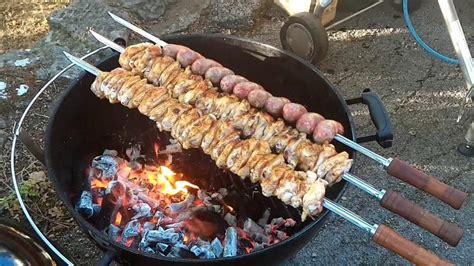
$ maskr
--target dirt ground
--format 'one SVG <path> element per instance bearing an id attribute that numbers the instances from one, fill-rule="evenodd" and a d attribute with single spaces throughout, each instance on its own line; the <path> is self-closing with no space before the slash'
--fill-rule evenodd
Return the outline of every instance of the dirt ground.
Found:
<path id="1" fill-rule="evenodd" d="M 372 142 L 365 145 L 387 157 L 398 157 L 404 159 L 445 182 L 469 193 L 473 192 L 474 160 L 457 154 L 456 146 L 462 142 L 466 127 L 473 117 L 470 110 L 460 123 L 455 122 L 465 90 L 462 76 L 458 68 L 439 62 L 425 54 L 413 41 L 406 31 L 401 17 L 388 6 L 383 5 L 329 32 L 330 48 L 327 58 L 318 66 L 347 99 L 358 96 L 363 88 L 370 88 L 379 93 L 386 106 L 394 125 L 395 140 L 392 149 L 383 149 Z M 380 208 L 376 201 L 354 187 L 349 187 L 340 203 L 373 223 L 386 223 L 401 234 L 454 263 L 462 265 L 472 264 L 474 216 L 474 205 L 470 197 L 462 209 L 457 211 L 427 195 L 389 176 L 373 162 L 361 155 L 357 159 L 354 169 L 356 174 L 381 189 L 391 189 L 401 192 L 404 196 L 443 218 L 464 227 L 465 235 L 458 247 L 452 248 L 435 237 L 393 214 Z M 41 229 L 70 258 L 80 265 L 92 265 L 103 255 L 96 247 L 79 229 L 60 204 L 45 174 L 46 169 L 19 143 L 17 157 L 17 174 L 23 182 L 21 188 L 30 209 Z M 332 215 L 324 227 L 312 241 L 283 265 L 307 265 L 322 264 L 326 265 L 407 264 L 401 258 L 370 242 L 368 236 L 346 221 Z M 13 93 L 7 101 L 0 100 L 0 145 L 3 149 L 0 167 L 0 217 L 17 219 L 24 223 L 12 193 L 10 161 L 11 130 L 34 93 L 47 81 L 36 77 L 37 66 L 16 67 L 0 66 L 2 70 L 0 79 L 15 88 L 23 84 L 30 84 L 30 90 L 24 97 Z M 57 4 L 45 4 L 40 7 L 31 3 L 26 7 L 10 2 L 1 2 L 0 54 L 10 49 L 29 48 L 33 41 L 45 36 L 48 29 L 46 18 L 53 11 L 68 5 L 68 0 Z M 452 56 L 452 47 L 446 32 L 437 3 L 423 0 L 422 8 L 412 15 L 415 26 L 430 45 Z M 24 128 L 41 143 L 51 106 L 71 80 L 61 79 L 54 83 L 34 106 Z M 252 31 L 238 34 L 244 37 L 279 47 L 279 29 L 287 17 L 275 7 L 265 11 Z M 474 4 L 469 0 L 458 0 L 456 4 L 472 51 L 474 40 Z M 373 132 L 367 109 L 355 106 L 352 111 L 357 127 L 357 133 L 362 136 Z M 354 9 L 350 8 L 340 10 L 337 17 L 342 18 L 352 13 Z"/>
<path id="2" fill-rule="evenodd" d="M 70 0 L 63 0 L 59 1 L 0 1 L 0 53 L 4 53 L 10 49 L 15 49 L 28 48 L 47 33 L 49 29 L 47 19 L 52 12 L 63 8 L 69 4 Z"/>

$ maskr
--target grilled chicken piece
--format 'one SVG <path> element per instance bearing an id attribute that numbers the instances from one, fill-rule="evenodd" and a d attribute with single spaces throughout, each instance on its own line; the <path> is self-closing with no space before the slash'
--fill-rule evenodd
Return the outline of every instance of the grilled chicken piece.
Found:
<path id="1" fill-rule="evenodd" d="M 256 160 L 259 158 L 263 155 L 272 153 L 270 147 L 267 142 L 259 141 L 257 141 L 255 146 L 252 150 L 251 148 L 251 153 L 248 157 L 248 159 L 246 163 L 238 170 L 237 170 L 236 174 L 244 179 L 245 177 L 249 176 L 250 172 L 250 171 L 258 161 Z"/>
<path id="2" fill-rule="evenodd" d="M 208 114 L 213 107 L 215 103 L 215 101 L 218 97 L 219 93 L 213 90 L 208 90 L 198 97 L 195 103 L 195 107 L 200 110 L 204 112 L 202 113 Z"/>
<path id="3" fill-rule="evenodd" d="M 285 203 L 285 204 L 290 205 L 292 197 L 296 196 L 298 192 L 300 183 L 297 176 L 297 172 L 295 171 L 289 171 L 287 175 L 286 175 L 279 181 L 278 186 L 274 192 L 274 195 Z"/>
<path id="4" fill-rule="evenodd" d="M 163 116 L 168 110 L 170 108 L 171 108 L 177 104 L 177 102 L 175 99 L 171 99 L 171 98 L 159 104 L 154 108 L 150 111 L 149 116 L 150 119 L 156 121 L 161 121 L 161 120 Z"/>
<path id="5" fill-rule="evenodd" d="M 183 116 L 179 117 L 174 126 L 171 132 L 171 135 L 176 139 L 180 141 L 186 139 L 188 135 L 189 131 L 188 125 L 189 125 L 198 119 L 202 116 L 200 111 L 194 108 L 193 108 Z"/>
<path id="6" fill-rule="evenodd" d="M 233 132 L 228 135 L 212 143 L 211 146 L 212 146 L 210 155 L 213 160 L 216 160 L 220 155 L 227 144 L 235 141 L 239 141 L 240 140 L 240 136 L 237 132 Z"/>
<path id="7" fill-rule="evenodd" d="M 153 88 L 151 85 L 147 84 L 147 83 L 146 79 L 142 79 L 142 80 L 128 87 L 123 87 L 118 91 L 117 95 L 117 99 L 121 104 L 130 108 L 136 107 L 131 104 L 131 100 L 133 99 L 134 95 L 144 90 L 148 90 Z"/>
<path id="8" fill-rule="evenodd" d="M 176 62 L 171 63 L 163 72 L 160 76 L 158 80 L 158 81 L 161 86 L 165 86 L 175 78 L 181 71 L 179 63 L 179 62 L 174 61 Z"/>
<path id="9" fill-rule="evenodd" d="M 317 169 L 316 173 L 318 177 L 324 179 L 325 175 L 336 165 L 343 163 L 350 158 L 347 152 L 342 152 L 340 153 L 335 155 L 331 157 L 324 161 L 324 163 Z"/>
<path id="10" fill-rule="evenodd" d="M 325 180 L 331 185 L 336 183 L 339 182 L 342 177 L 343 174 L 349 171 L 352 165 L 353 161 L 352 159 L 348 159 L 339 164 L 336 164 L 326 175 L 324 179 Z"/>
<path id="11" fill-rule="evenodd" d="M 105 97 L 109 100 L 108 96 L 110 92 L 111 87 L 115 84 L 120 80 L 128 76 L 132 76 L 130 72 L 127 73 L 127 71 L 123 69 L 117 69 L 113 71 L 112 70 L 111 75 L 109 75 L 103 80 L 102 84 L 101 89 Z M 121 84 L 124 84 L 122 83 L 126 81 L 129 79 L 125 79 Z"/>
<path id="12" fill-rule="evenodd" d="M 215 161 L 217 166 L 220 168 L 226 168 L 226 162 L 229 155 L 234 149 L 235 146 L 241 145 L 242 142 L 237 140 L 234 140 L 226 144 L 224 148 Z"/>
<path id="13" fill-rule="evenodd" d="M 160 86 L 160 77 L 165 69 L 173 63 L 174 63 L 174 60 L 170 57 L 165 56 L 163 57 L 159 57 L 158 60 L 154 60 L 153 64 L 151 67 L 151 69 L 148 74 L 147 79 L 151 82 L 156 86 Z"/>
<path id="14" fill-rule="evenodd" d="M 138 110 L 143 114 L 149 116 L 151 111 L 158 105 L 162 103 L 166 100 L 170 99 L 170 98 L 165 88 L 159 87 L 160 88 L 154 87 L 155 89 L 151 90 L 143 96 L 143 98 L 141 102 L 138 107 Z"/>
<path id="15" fill-rule="evenodd" d="M 239 99 L 237 97 L 233 96 L 225 96 L 223 97 L 216 97 L 218 98 L 214 99 L 214 103 L 211 110 L 210 111 L 211 114 L 222 114 L 225 113 L 227 108 L 232 104 L 238 103 L 239 101 Z M 225 117 L 222 115 L 220 117 L 220 119 L 226 121 Z"/>
<path id="16" fill-rule="evenodd" d="M 303 208 L 302 219 L 304 222 L 308 215 L 310 216 L 314 216 L 321 212 L 323 208 L 323 204 L 322 199 L 324 198 L 325 190 L 327 183 L 325 180 L 318 179 L 312 183 L 307 191 L 303 197 L 303 202 L 302 206 Z"/>
<path id="17" fill-rule="evenodd" d="M 191 109 L 191 107 L 187 105 L 181 104 L 177 104 L 168 109 L 167 111 L 163 116 L 161 123 L 157 120 L 157 125 L 161 132 L 162 131 L 171 131 L 175 123 L 178 119 L 179 116 L 185 112 Z"/>
<path id="18" fill-rule="evenodd" d="M 240 169 L 245 166 L 254 150 L 260 146 L 258 140 L 254 139 L 248 139 L 248 140 L 241 141 L 245 144 L 241 147 L 241 152 L 231 153 L 227 159 L 227 164 L 228 170 L 229 168 L 231 172 L 235 173 L 239 172 Z M 232 159 L 233 155 L 235 157 Z"/>
<path id="19" fill-rule="evenodd" d="M 319 155 L 322 151 L 323 147 L 318 145 L 314 145 L 307 139 L 305 139 L 298 147 L 296 150 L 296 153 L 298 157 L 297 162 L 297 168 L 304 171 L 307 171 L 314 168 L 319 157 Z"/>
<path id="20" fill-rule="evenodd" d="M 263 179 L 265 179 L 269 177 L 273 168 L 279 165 L 281 165 L 285 164 L 285 160 L 283 156 L 284 155 L 279 154 L 271 160 L 262 168 L 261 177 Z"/>
<path id="21" fill-rule="evenodd" d="M 191 75 L 191 71 L 188 67 L 183 73 L 184 74 L 180 75 L 175 79 L 174 84 L 171 88 L 172 95 L 174 98 L 178 98 L 179 96 L 184 94 L 189 91 L 192 87 L 196 86 L 198 82 L 202 81 L 202 77 L 195 75 Z"/>
<path id="22" fill-rule="evenodd" d="M 183 148 L 191 147 L 192 148 L 199 148 L 202 142 L 204 136 L 209 130 L 215 121 L 216 120 L 212 116 L 206 115 L 198 119 L 193 123 L 191 125 L 190 124 L 188 137 L 183 141 Z"/>
<path id="23" fill-rule="evenodd" d="M 260 139 L 264 136 L 266 129 L 270 127 L 274 120 L 272 116 L 266 113 L 260 112 L 259 112 L 255 115 L 256 121 L 253 126 L 254 131 L 251 135 L 253 138 Z"/>
<path id="24" fill-rule="evenodd" d="M 278 188 L 279 181 L 291 173 L 291 168 L 285 165 L 280 165 L 273 168 L 271 174 L 269 178 L 265 178 L 261 183 L 262 193 L 265 196 L 269 197 L 273 195 L 274 195 L 274 191 Z"/>
<path id="25" fill-rule="evenodd" d="M 294 139 L 292 139 L 286 147 L 284 151 L 284 155 L 288 164 L 294 168 L 295 168 L 298 162 L 298 156 L 299 158 L 297 151 L 298 147 L 306 140 L 306 134 L 302 133 L 299 133 L 298 138 Z"/>
<path id="26" fill-rule="evenodd" d="M 151 65 L 150 64 L 152 59 L 159 57 L 162 55 L 162 51 L 160 46 L 158 45 L 151 45 L 153 46 L 147 48 L 140 58 L 136 59 L 134 59 L 133 64 L 133 68 L 132 72 L 136 74 L 143 75 L 147 70 L 151 69 Z M 135 56 L 132 57 L 135 58 Z"/>
<path id="27" fill-rule="evenodd" d="M 278 120 L 274 122 L 269 125 L 266 129 L 263 136 L 262 135 L 261 140 L 266 141 L 268 141 L 272 139 L 275 135 L 284 130 L 285 126 L 285 124 L 283 120 L 281 119 L 276 119 Z"/>
<path id="28" fill-rule="evenodd" d="M 271 146 L 274 147 L 274 148 L 277 153 L 281 153 L 284 152 L 285 148 L 287 147 L 291 140 L 296 139 L 297 139 L 300 133 L 295 129 L 290 129 L 292 128 L 288 127 L 287 128 L 278 134 L 273 138 L 270 141 Z"/>
<path id="29" fill-rule="evenodd" d="M 180 102 L 188 104 L 194 105 L 195 101 L 204 93 L 208 90 L 209 90 L 209 88 L 206 84 L 208 83 L 204 80 L 202 80 L 197 83 L 194 87 L 184 94 L 180 95 L 178 99 L 179 99 Z"/>
<path id="30" fill-rule="evenodd" d="M 100 72 L 100 73 L 96 78 L 92 84 L 91 87 L 92 92 L 99 98 L 101 99 L 105 98 L 105 94 L 104 94 L 102 89 L 101 88 L 104 80 L 113 74 L 110 72 Z"/>
<path id="31" fill-rule="evenodd" d="M 146 84 L 141 88 L 137 89 L 135 93 L 129 102 L 128 107 L 131 108 L 138 108 L 140 104 L 145 98 L 145 96 L 154 91 L 160 89 L 150 84 Z"/>
<path id="32" fill-rule="evenodd" d="M 118 103 L 119 101 L 117 97 L 118 97 L 118 93 L 121 88 L 125 88 L 125 90 L 126 90 L 132 87 L 133 85 L 142 81 L 138 76 L 129 76 L 131 77 L 121 74 L 122 78 L 115 81 L 115 83 L 113 79 L 109 84 L 109 89 L 106 95 L 109 100 L 110 103 Z M 146 80 L 144 80 L 143 81 L 142 84 L 146 84 Z"/>
<path id="33" fill-rule="evenodd" d="M 154 45 L 150 43 L 141 43 L 139 44 L 131 45 L 126 48 L 124 52 L 120 55 L 119 60 L 119 64 L 127 70 L 132 70 L 132 65 L 130 64 L 130 60 L 132 57 L 138 53 L 143 51 L 152 46 Z"/>
<path id="34" fill-rule="evenodd" d="M 250 173 L 250 179 L 252 183 L 254 183 L 259 182 L 262 178 L 262 173 L 265 166 L 270 162 L 275 159 L 279 155 L 271 154 L 267 154 L 260 157 L 254 167 L 251 168 Z"/>
<path id="35" fill-rule="evenodd" d="M 337 154 L 337 153 L 334 146 L 331 144 L 323 144 L 322 146 L 322 150 L 318 157 L 318 159 L 313 169 L 310 169 L 314 172 L 315 172 L 320 168 L 322 164 L 324 164 L 327 159 Z"/>

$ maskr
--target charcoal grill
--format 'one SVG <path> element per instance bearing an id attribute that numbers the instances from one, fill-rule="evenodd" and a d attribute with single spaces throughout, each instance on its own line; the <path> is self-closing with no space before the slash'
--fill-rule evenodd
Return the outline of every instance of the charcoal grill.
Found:
<path id="1" fill-rule="evenodd" d="M 87 182 L 84 173 L 92 158 L 106 149 L 122 150 L 130 143 L 143 142 L 148 144 L 150 131 L 156 125 L 134 110 L 130 110 L 118 105 L 112 105 L 95 97 L 89 89 L 94 77 L 89 74 L 84 74 L 68 88 L 59 100 L 48 125 L 45 144 L 45 159 L 50 178 L 59 197 L 82 230 L 97 243 L 99 247 L 107 252 L 103 262 L 107 263 L 113 258 L 125 263 L 174 265 L 178 263 L 193 264 L 272 264 L 290 257 L 299 250 L 318 232 L 328 215 L 328 211 L 323 211 L 317 218 L 299 224 L 298 230 L 286 240 L 267 248 L 246 255 L 210 260 L 202 260 L 178 258 L 169 258 L 144 254 L 113 241 L 80 215 L 74 208 L 75 201 Z M 334 86 L 313 66 L 281 50 L 260 43 L 222 35 L 182 35 L 165 38 L 170 42 L 185 45 L 220 62 L 244 76 L 270 89 L 271 94 L 287 97 L 291 100 L 306 105 L 309 109 L 325 115 L 325 117 L 341 122 L 345 129 L 345 137 L 353 140 L 357 140 L 353 121 L 347 103 Z M 287 217 L 298 217 L 298 212 L 270 199 L 256 199 L 258 204 L 271 208 L 275 214 Z M 380 101 L 376 96 L 370 103 L 370 110 L 380 110 L 375 114 L 370 114 L 376 125 L 386 124 L 388 118 Z M 217 175 L 227 179 L 229 188 L 245 191 L 245 197 L 255 188 L 246 183 L 239 183 L 240 178 Z M 343 193 L 346 186 L 345 181 L 341 181 L 326 192 L 326 197 L 337 201 Z M 103 70 L 111 70 L 118 67 L 118 55 L 112 55 L 97 66 Z M 361 140 L 377 140 L 380 144 L 390 140 L 392 133 L 381 130 L 375 135 Z M 355 153 L 346 146 L 334 143 L 338 151 L 347 151 L 353 159 Z M 350 99 L 349 103 L 360 103 L 362 99 Z M 366 90 L 362 94 L 374 94 Z M 208 186 L 217 185 L 209 181 Z"/>

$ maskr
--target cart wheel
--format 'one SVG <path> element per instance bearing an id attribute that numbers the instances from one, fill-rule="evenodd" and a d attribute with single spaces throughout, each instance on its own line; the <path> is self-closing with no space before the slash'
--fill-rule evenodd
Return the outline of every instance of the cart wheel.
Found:
<path id="1" fill-rule="evenodd" d="M 328 48 L 328 37 L 324 27 L 323 26 L 320 19 L 311 13 L 307 12 L 301 12 L 289 17 L 283 26 L 280 31 L 280 39 L 283 49 L 288 50 L 313 63 L 316 63 L 322 60 L 326 55 Z"/>
<path id="2" fill-rule="evenodd" d="M 410 13 L 419 9 L 421 5 L 421 1 L 419 0 L 409 0 L 408 3 L 408 9 L 409 13 Z M 402 5 L 402 0 L 389 0 L 390 5 L 396 10 L 400 12 L 403 12 Z"/>

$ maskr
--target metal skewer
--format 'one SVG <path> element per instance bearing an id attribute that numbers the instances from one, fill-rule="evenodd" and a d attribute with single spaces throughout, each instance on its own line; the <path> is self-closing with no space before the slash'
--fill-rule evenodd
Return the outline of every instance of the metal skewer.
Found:
<path id="1" fill-rule="evenodd" d="M 342 178 L 374 197 L 379 201 L 381 206 L 403 217 L 439 237 L 453 246 L 457 245 L 463 234 L 463 230 L 456 225 L 445 221 L 435 216 L 418 206 L 402 197 L 397 193 L 392 191 L 378 190 L 370 184 L 349 173 L 343 173 Z M 100 70 L 84 61 L 65 52 L 64 53 L 70 61 L 78 65 L 90 73 L 96 76 L 100 74 Z M 103 43 L 120 52 L 123 48 L 115 44 L 111 41 L 97 33 L 91 30 L 91 33 Z M 451 230 L 440 231 L 439 225 L 442 225 Z M 408 207 L 406 208 L 399 208 L 398 206 Z M 122 49 L 116 49 L 113 47 L 119 47 Z M 451 234 L 444 234 L 445 231 Z M 421 216 L 425 219 L 420 219 Z"/>
<path id="2" fill-rule="evenodd" d="M 416 187 L 417 188 L 430 194 L 456 209 L 460 209 L 468 194 L 447 185 L 415 168 L 407 163 L 398 159 L 386 158 L 337 133 L 334 139 L 339 142 L 365 155 L 383 166 L 389 174 L 399 179 Z M 141 29 L 129 22 L 117 16 L 110 12 L 108 12 L 111 17 L 120 24 L 132 30 L 162 47 L 168 44 L 159 38 Z"/>

